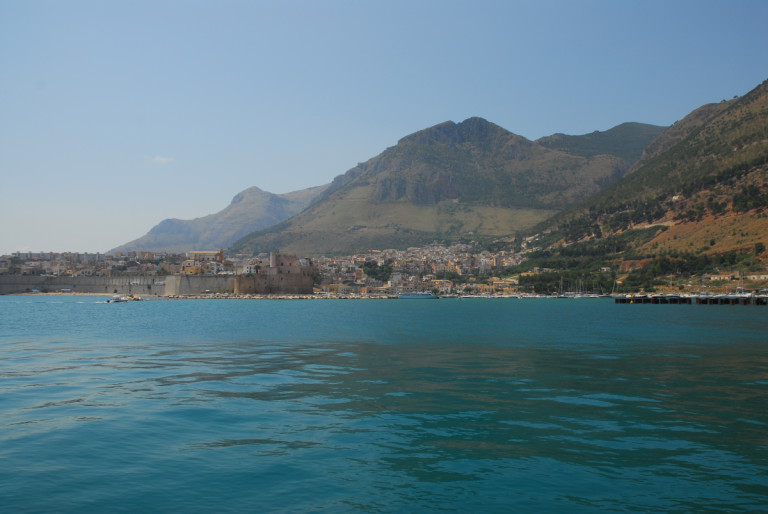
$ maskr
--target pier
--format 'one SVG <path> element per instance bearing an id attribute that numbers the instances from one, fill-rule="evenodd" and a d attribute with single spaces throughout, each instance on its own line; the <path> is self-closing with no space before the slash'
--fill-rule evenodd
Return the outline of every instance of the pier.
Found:
<path id="1" fill-rule="evenodd" d="M 768 305 L 768 295 L 738 294 L 706 295 L 685 295 L 665 294 L 645 295 L 640 294 L 636 295 L 619 295 L 614 298 L 615 304 L 647 304 L 702 305 L 743 305 L 747 306 L 758 305 Z"/>

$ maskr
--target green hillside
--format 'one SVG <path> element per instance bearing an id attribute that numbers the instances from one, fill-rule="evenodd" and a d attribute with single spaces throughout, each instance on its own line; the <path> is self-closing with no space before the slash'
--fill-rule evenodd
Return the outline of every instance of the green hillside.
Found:
<path id="1" fill-rule="evenodd" d="M 676 122 L 665 130 L 657 137 L 644 149 L 640 158 L 634 165 L 632 169 L 637 169 L 645 165 L 652 159 L 659 156 L 700 128 L 728 107 L 732 102 L 723 101 L 718 103 L 707 104 L 696 109 L 687 115 L 683 120 Z"/>
<path id="2" fill-rule="evenodd" d="M 554 226 L 586 216 L 592 223 L 597 223 L 608 232 L 629 228 L 633 224 L 645 222 L 650 223 L 691 208 L 690 200 L 704 193 L 704 205 L 696 203 L 695 207 L 700 213 L 723 214 L 722 202 L 728 204 L 742 187 L 752 183 L 762 190 L 766 187 L 764 172 L 768 157 L 768 81 L 743 97 L 731 102 L 702 125 L 641 168 L 588 200 L 582 205 L 555 220 Z M 571 232 L 570 238 L 590 236 L 587 230 L 581 233 Z"/>
<path id="3" fill-rule="evenodd" d="M 625 123 L 603 132 L 598 131 L 588 134 L 572 136 L 572 135 L 557 134 L 539 139 L 537 143 L 548 148 L 586 157 L 591 157 L 605 154 L 617 156 L 631 166 L 638 161 L 649 144 L 665 131 L 667 127 L 638 123 Z"/>
<path id="4" fill-rule="evenodd" d="M 742 98 L 703 107 L 677 123 L 655 148 L 651 145 L 644 158 L 645 164 L 574 208 L 563 212 L 535 227 L 530 233 L 537 233 L 534 244 L 544 250 L 534 255 L 564 267 L 583 266 L 594 268 L 611 263 L 624 269 L 636 266 L 642 268 L 665 262 L 658 270 L 692 269 L 712 271 L 716 269 L 762 269 L 768 235 L 768 80 Z"/>

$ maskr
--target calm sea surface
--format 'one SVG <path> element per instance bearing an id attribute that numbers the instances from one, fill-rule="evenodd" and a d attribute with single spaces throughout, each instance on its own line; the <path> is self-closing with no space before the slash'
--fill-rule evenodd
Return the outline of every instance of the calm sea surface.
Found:
<path id="1" fill-rule="evenodd" d="M 2 512 L 441 512 L 687 512 L 768 510 L 768 308 L 735 306 L 615 305 L 609 300 L 466 299 L 366 301 L 186 300 L 109 304 L 95 297 L 7 296 L 0 298 L 0 505 Z"/>

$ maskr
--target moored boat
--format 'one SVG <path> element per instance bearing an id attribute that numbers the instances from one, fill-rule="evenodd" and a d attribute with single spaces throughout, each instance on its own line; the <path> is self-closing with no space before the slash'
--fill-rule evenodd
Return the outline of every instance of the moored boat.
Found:
<path id="1" fill-rule="evenodd" d="M 133 301 L 139 301 L 143 299 L 141 298 L 133 295 L 129 295 L 127 296 L 114 296 L 106 301 L 108 302 L 106 303 L 119 303 Z"/>
<path id="2" fill-rule="evenodd" d="M 436 295 L 431 292 L 423 291 L 425 292 L 414 292 L 400 293 L 399 296 L 400 299 L 439 299 Z"/>

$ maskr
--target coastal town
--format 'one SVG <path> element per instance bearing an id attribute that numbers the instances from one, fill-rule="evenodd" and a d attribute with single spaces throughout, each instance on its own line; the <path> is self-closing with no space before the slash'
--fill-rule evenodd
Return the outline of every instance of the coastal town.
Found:
<path id="1" fill-rule="evenodd" d="M 340 297 L 358 296 L 379 297 L 417 292 L 429 292 L 439 296 L 466 295 L 506 296 L 510 295 L 601 294 L 617 293 L 626 269 L 603 267 L 599 272 L 614 281 L 613 286 L 592 283 L 560 284 L 558 290 L 536 290 L 531 279 L 538 276 L 559 274 L 561 270 L 535 267 L 519 272 L 520 265 L 533 249 L 525 249 L 521 252 L 479 250 L 476 244 L 456 244 L 449 246 L 435 244 L 406 250 L 374 250 L 349 256 L 298 258 L 292 255 L 263 253 L 255 256 L 228 254 L 223 250 L 198 250 L 180 254 L 162 252 L 90 253 L 18 252 L 0 257 L 0 282 L 11 277 L 55 277 L 75 280 L 90 277 L 109 277 L 111 286 L 118 278 L 143 293 L 154 294 L 165 289 L 166 279 L 208 279 L 199 283 L 200 287 L 185 290 L 187 294 L 295 294 Z M 693 283 L 689 278 L 689 291 L 729 292 L 735 290 L 764 290 L 768 283 L 768 272 L 725 271 L 704 274 Z M 254 284 L 253 280 L 270 276 L 294 280 L 287 283 L 272 281 L 269 286 Z M 40 292 L 40 288 L 26 287 L 23 292 Z M 304 276 L 300 284 L 295 281 Z"/>
<path id="2" fill-rule="evenodd" d="M 522 255 L 509 252 L 490 253 L 486 251 L 474 252 L 474 245 L 463 244 L 450 246 L 435 245 L 405 250 L 375 250 L 350 256 L 306 258 L 295 259 L 295 264 L 312 273 L 314 286 L 310 292 L 341 295 L 356 294 L 392 294 L 417 291 L 434 291 L 441 294 L 454 294 L 460 285 L 462 292 L 490 294 L 513 291 L 518 281 L 513 278 L 484 278 L 519 264 L 523 259 Z M 264 253 L 254 256 L 227 254 L 222 250 L 200 250 L 179 254 L 160 252 L 131 252 L 111 254 L 91 253 L 18 252 L 0 257 L 0 276 L 9 275 L 73 277 L 163 277 L 167 276 L 204 277 L 252 277 L 265 272 L 270 267 L 270 254 Z M 437 278 L 447 276 L 455 279 Z"/>

